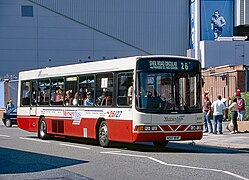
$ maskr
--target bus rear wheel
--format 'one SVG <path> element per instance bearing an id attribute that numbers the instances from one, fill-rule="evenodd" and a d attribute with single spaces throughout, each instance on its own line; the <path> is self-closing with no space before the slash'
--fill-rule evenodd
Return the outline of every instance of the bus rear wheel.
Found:
<path id="1" fill-rule="evenodd" d="M 38 137 L 42 139 L 48 139 L 49 137 L 49 135 L 47 133 L 47 126 L 45 118 L 41 118 L 41 120 L 39 122 Z"/>
<path id="2" fill-rule="evenodd" d="M 108 147 L 109 143 L 108 129 L 108 125 L 107 125 L 106 121 L 102 121 L 99 126 L 98 133 L 98 138 L 99 144 L 103 147 Z"/>
<path id="3" fill-rule="evenodd" d="M 158 148 L 162 148 L 166 146 L 167 145 L 169 141 L 153 141 L 154 146 Z"/>

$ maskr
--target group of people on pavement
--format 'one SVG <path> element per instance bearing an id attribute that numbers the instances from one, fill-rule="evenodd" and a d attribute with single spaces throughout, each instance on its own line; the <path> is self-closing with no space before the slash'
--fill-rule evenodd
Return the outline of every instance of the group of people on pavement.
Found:
<path id="1" fill-rule="evenodd" d="M 231 112 L 233 127 L 233 131 L 232 129 L 231 134 L 237 133 L 238 131 L 238 125 L 237 120 L 243 121 L 245 116 L 245 102 L 243 98 L 242 98 L 239 90 L 237 90 L 233 99 L 228 101 L 228 105 L 226 107 L 226 104 L 222 99 L 220 95 L 217 96 L 217 100 L 215 100 L 212 104 L 208 96 L 208 92 L 205 92 L 204 95 L 203 109 L 204 117 L 204 133 L 208 133 L 207 132 L 215 134 L 220 133 L 218 134 L 223 134 L 222 127 L 222 123 L 224 114 L 226 110 L 230 110 Z M 211 120 L 211 116 L 213 116 L 214 127 L 212 124 Z"/>

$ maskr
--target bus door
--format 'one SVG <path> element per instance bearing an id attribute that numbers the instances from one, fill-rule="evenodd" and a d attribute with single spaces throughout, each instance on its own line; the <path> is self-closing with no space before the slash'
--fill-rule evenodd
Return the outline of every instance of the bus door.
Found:
<path id="1" fill-rule="evenodd" d="M 31 81 L 30 94 L 31 98 L 30 99 L 30 116 L 36 116 L 37 110 L 37 82 L 35 81 Z"/>

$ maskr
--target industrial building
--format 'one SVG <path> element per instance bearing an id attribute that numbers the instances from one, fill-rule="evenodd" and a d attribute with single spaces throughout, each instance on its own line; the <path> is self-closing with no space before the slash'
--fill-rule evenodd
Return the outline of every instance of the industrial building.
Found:
<path id="1" fill-rule="evenodd" d="M 1 62 L 0 75 L 1 80 L 7 79 L 12 80 L 18 78 L 18 71 L 76 63 L 82 63 L 87 60 L 92 60 L 92 61 L 138 55 L 159 54 L 168 54 L 194 57 L 202 61 L 202 69 L 230 64 L 231 65 L 249 65 L 249 57 L 248 53 L 249 41 L 233 38 L 234 33 L 233 30 L 235 26 L 249 24 L 249 0 L 159 0 L 155 1 L 147 0 L 105 0 L 101 1 L 93 0 L 89 1 L 83 0 L 0 0 L 0 58 Z M 213 13 L 218 10 L 226 21 L 221 37 L 214 40 L 212 31 L 210 28 L 210 21 Z"/>
<path id="2" fill-rule="evenodd" d="M 189 2 L 180 0 L 159 0 L 155 2 L 148 0 L 130 0 L 126 1 L 116 0 L 107 0 L 101 1 L 93 0 L 89 1 L 81 0 L 53 0 L 49 1 L 39 0 L 0 0 L 0 60 L 5 63 L 1 66 L 0 73 L 0 77 L 9 74 L 17 75 L 18 71 L 44 67 L 76 63 L 80 63 L 86 60 L 98 60 L 137 55 L 156 54 L 165 54 L 186 55 L 186 50 L 188 49 L 189 39 L 188 35 L 189 27 L 188 21 L 189 17 Z"/>

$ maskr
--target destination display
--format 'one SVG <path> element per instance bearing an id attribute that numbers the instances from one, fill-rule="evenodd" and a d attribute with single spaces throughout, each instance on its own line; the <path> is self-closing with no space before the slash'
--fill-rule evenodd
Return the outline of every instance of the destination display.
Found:
<path id="1" fill-rule="evenodd" d="M 159 59 L 160 58 L 157 58 L 153 59 L 142 59 L 138 60 L 137 65 L 137 70 L 161 70 L 180 71 L 198 71 L 200 67 L 200 63 L 199 62 L 194 60 L 176 59 L 165 58 Z"/>

